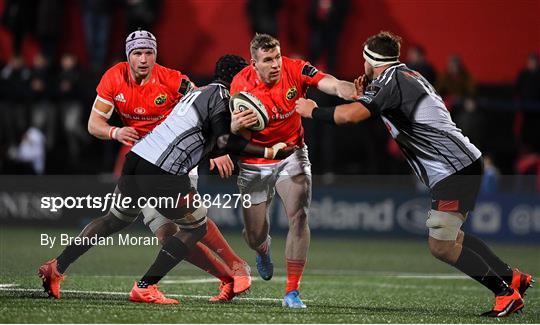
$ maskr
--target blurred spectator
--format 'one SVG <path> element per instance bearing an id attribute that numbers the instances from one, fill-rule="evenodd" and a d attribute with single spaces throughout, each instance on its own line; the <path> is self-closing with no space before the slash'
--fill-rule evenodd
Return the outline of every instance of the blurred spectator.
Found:
<path id="1" fill-rule="evenodd" d="M 63 132 L 62 137 L 66 140 L 69 158 L 69 163 L 76 164 L 80 157 L 80 152 L 82 144 L 89 141 L 86 125 L 84 125 L 83 120 L 84 111 L 81 100 L 80 82 L 81 74 L 77 62 L 77 58 L 72 54 L 67 53 L 62 55 L 60 62 L 60 69 L 55 91 L 57 96 L 62 130 Z"/>
<path id="2" fill-rule="evenodd" d="M 0 75 L 0 87 L 2 96 L 0 98 L 0 121 L 3 146 L 5 147 L 19 143 L 21 137 L 28 125 L 27 101 L 29 94 L 29 89 L 30 71 L 25 65 L 22 56 L 13 56 L 7 64 L 3 68 Z"/>
<path id="3" fill-rule="evenodd" d="M 131 32 L 140 28 L 146 30 L 152 30 L 154 24 L 160 12 L 162 0 L 126 0 L 126 35 Z"/>
<path id="4" fill-rule="evenodd" d="M 490 154 L 484 154 L 484 173 L 482 178 L 482 182 L 480 192 L 483 194 L 490 194 L 497 193 L 498 191 L 500 173 L 498 168 L 495 165 L 492 158 Z"/>
<path id="5" fill-rule="evenodd" d="M 56 110 L 51 100 L 51 84 L 49 67 L 49 63 L 42 53 L 37 53 L 34 57 L 33 62 L 33 66 L 31 70 L 30 83 L 30 92 L 32 101 L 31 110 L 31 125 L 38 128 L 44 132 L 47 140 L 47 148 L 52 149 L 55 144 Z"/>
<path id="6" fill-rule="evenodd" d="M 475 93 L 475 82 L 463 64 L 460 58 L 456 55 L 452 55 L 449 59 L 447 69 L 437 80 L 436 87 L 439 93 L 445 101 L 447 107 L 450 109 L 456 108 L 456 106 L 461 106 L 463 102 L 466 98 L 472 98 Z"/>
<path id="7" fill-rule="evenodd" d="M 410 68 L 418 72 L 431 84 L 435 84 L 436 80 L 436 72 L 432 65 L 425 58 L 425 52 L 423 48 L 418 45 L 414 45 L 407 51 L 407 60 L 406 65 Z"/>
<path id="8" fill-rule="evenodd" d="M 84 30 L 87 52 L 89 56 L 91 66 L 95 71 L 99 71 L 105 66 L 107 53 L 108 53 L 108 43 L 110 31 L 110 22 L 111 0 L 80 0 L 83 19 Z"/>
<path id="9" fill-rule="evenodd" d="M 538 129 L 540 125 L 540 72 L 539 59 L 537 54 L 531 53 L 528 57 L 526 68 L 523 69 L 519 74 L 516 81 L 516 90 L 520 101 L 521 115 L 521 131 L 520 133 L 521 143 L 525 152 L 535 152 L 540 153 L 540 133 Z"/>
<path id="10" fill-rule="evenodd" d="M 526 68 L 521 70 L 517 78 L 516 84 L 516 88 L 519 98 L 525 100 L 540 101 L 540 73 L 539 58 L 537 53 L 532 53 L 528 56 Z"/>
<path id="11" fill-rule="evenodd" d="M 336 69 L 337 49 L 338 44 L 343 27 L 350 5 L 350 0 L 311 0 L 308 19 L 311 29 L 309 59 L 313 65 L 320 65 L 319 59 L 326 54 L 326 65 L 320 68 L 333 75 Z"/>
<path id="12" fill-rule="evenodd" d="M 268 34 L 274 37 L 278 37 L 278 30 L 277 13 L 281 8 L 283 3 L 282 0 L 248 0 L 247 6 L 247 10 L 250 21 L 253 34 L 260 33 Z"/>
<path id="13" fill-rule="evenodd" d="M 39 174 L 43 174 L 45 169 L 45 159 L 46 155 L 45 144 L 45 137 L 39 129 L 31 126 L 24 134 L 20 144 L 9 149 L 8 157 L 11 161 L 10 163 L 11 167 L 9 172 L 28 174 L 28 173 Z"/>
<path id="14" fill-rule="evenodd" d="M 41 0 L 34 6 L 37 6 L 37 16 L 36 35 L 40 41 L 42 54 L 48 62 L 52 62 L 56 58 L 58 45 L 64 25 L 64 0 Z"/>
<path id="15" fill-rule="evenodd" d="M 36 9 L 35 0 L 6 0 L 2 20 L 3 25 L 12 33 L 12 45 L 14 56 L 21 55 L 22 43 L 24 36 L 28 33 L 33 33 L 35 30 L 36 15 L 37 11 Z"/>

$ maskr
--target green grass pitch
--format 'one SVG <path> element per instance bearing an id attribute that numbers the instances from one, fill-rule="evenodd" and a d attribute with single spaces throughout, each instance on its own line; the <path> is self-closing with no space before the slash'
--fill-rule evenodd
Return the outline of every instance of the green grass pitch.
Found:
<path id="1" fill-rule="evenodd" d="M 273 279 L 268 282 L 260 280 L 254 267 L 254 256 L 237 233 L 227 233 L 226 237 L 237 252 L 251 264 L 254 282 L 250 292 L 227 303 L 213 304 L 206 300 L 217 292 L 218 282 L 184 261 L 164 279 L 161 288 L 166 294 L 180 299 L 181 305 L 163 306 L 131 303 L 126 299 L 134 281 L 142 275 L 155 257 L 158 247 L 128 246 L 96 247 L 69 268 L 63 287 L 62 300 L 47 299 L 36 273 L 41 263 L 57 255 L 62 247 L 56 246 L 52 249 L 40 246 L 40 233 L 55 234 L 61 230 L 2 228 L 0 232 L 0 323 L 428 323 L 540 323 L 540 290 L 532 287 L 527 295 L 524 313 L 503 319 L 489 319 L 476 316 L 490 308 L 494 300 L 490 292 L 472 280 L 463 277 L 452 268 L 432 258 L 424 242 L 411 240 L 332 238 L 313 236 L 307 269 L 302 281 L 301 296 L 309 307 L 305 310 L 291 310 L 280 307 L 285 283 L 283 237 L 273 236 L 272 250 L 276 271 Z M 538 277 L 540 273 L 540 246 L 494 245 L 494 250 L 509 263 L 516 265 Z"/>

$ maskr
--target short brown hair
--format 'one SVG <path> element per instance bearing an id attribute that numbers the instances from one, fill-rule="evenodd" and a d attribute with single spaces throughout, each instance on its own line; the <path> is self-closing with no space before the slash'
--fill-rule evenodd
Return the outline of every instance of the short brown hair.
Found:
<path id="1" fill-rule="evenodd" d="M 261 34 L 257 33 L 252 40 L 250 44 L 250 50 L 252 57 L 255 57 L 256 52 L 260 49 L 267 51 L 280 46 L 280 45 L 279 41 L 275 38 L 267 34 Z"/>
<path id="2" fill-rule="evenodd" d="M 371 36 L 364 42 L 364 46 L 367 45 L 370 50 L 384 56 L 393 56 L 399 57 L 400 53 L 401 43 L 402 38 L 388 31 L 382 31 L 377 34 Z"/>

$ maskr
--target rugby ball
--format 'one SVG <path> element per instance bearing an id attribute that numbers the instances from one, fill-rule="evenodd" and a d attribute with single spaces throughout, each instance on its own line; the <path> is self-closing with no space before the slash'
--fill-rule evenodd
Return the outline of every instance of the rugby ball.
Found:
<path id="1" fill-rule="evenodd" d="M 258 121 L 257 123 L 249 128 L 248 129 L 252 131 L 261 131 L 267 126 L 269 119 L 267 111 L 263 103 L 255 96 L 247 92 L 242 91 L 230 97 L 229 106 L 231 112 L 237 109 L 240 111 L 244 111 L 250 109 L 254 111 Z"/>

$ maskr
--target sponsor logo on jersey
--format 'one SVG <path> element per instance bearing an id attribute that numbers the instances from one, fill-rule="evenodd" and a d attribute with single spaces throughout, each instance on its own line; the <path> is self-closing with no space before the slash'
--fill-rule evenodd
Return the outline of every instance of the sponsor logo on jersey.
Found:
<path id="1" fill-rule="evenodd" d="M 134 109 L 134 113 L 141 115 L 144 115 L 146 112 L 145 108 L 141 107 L 138 107 Z"/>
<path id="2" fill-rule="evenodd" d="M 365 102 L 366 104 L 370 104 L 372 102 L 372 98 L 365 96 L 361 96 L 359 100 Z"/>
<path id="3" fill-rule="evenodd" d="M 167 115 L 142 115 L 124 113 L 120 113 L 120 114 L 123 118 L 135 120 L 144 121 L 153 121 L 160 120 L 164 119 Z"/>
<path id="4" fill-rule="evenodd" d="M 155 104 L 158 105 L 162 105 L 166 102 L 167 98 L 167 95 L 165 94 L 160 94 L 154 101 Z"/>
<path id="5" fill-rule="evenodd" d="M 304 75 L 309 77 L 313 77 L 319 71 L 315 67 L 309 64 L 305 64 L 302 70 L 302 75 Z"/>
<path id="6" fill-rule="evenodd" d="M 118 93 L 120 94 L 116 95 L 115 100 L 119 102 L 125 103 L 126 101 L 124 96 L 123 93 Z"/>
<path id="7" fill-rule="evenodd" d="M 272 111 L 276 114 L 272 114 L 271 119 L 274 120 L 284 120 L 288 118 L 293 115 L 296 111 L 294 109 L 288 112 L 284 113 L 283 113 L 284 111 L 280 108 L 275 107 L 275 111 L 273 107 Z"/>
<path id="8" fill-rule="evenodd" d="M 374 85 L 368 85 L 364 92 L 365 95 L 373 97 L 377 96 L 381 88 L 380 86 Z"/>
<path id="9" fill-rule="evenodd" d="M 290 87 L 286 94 L 286 96 L 287 100 L 292 100 L 295 96 L 296 98 L 297 92 L 297 91 L 296 87 L 292 87 L 291 89 Z"/>

